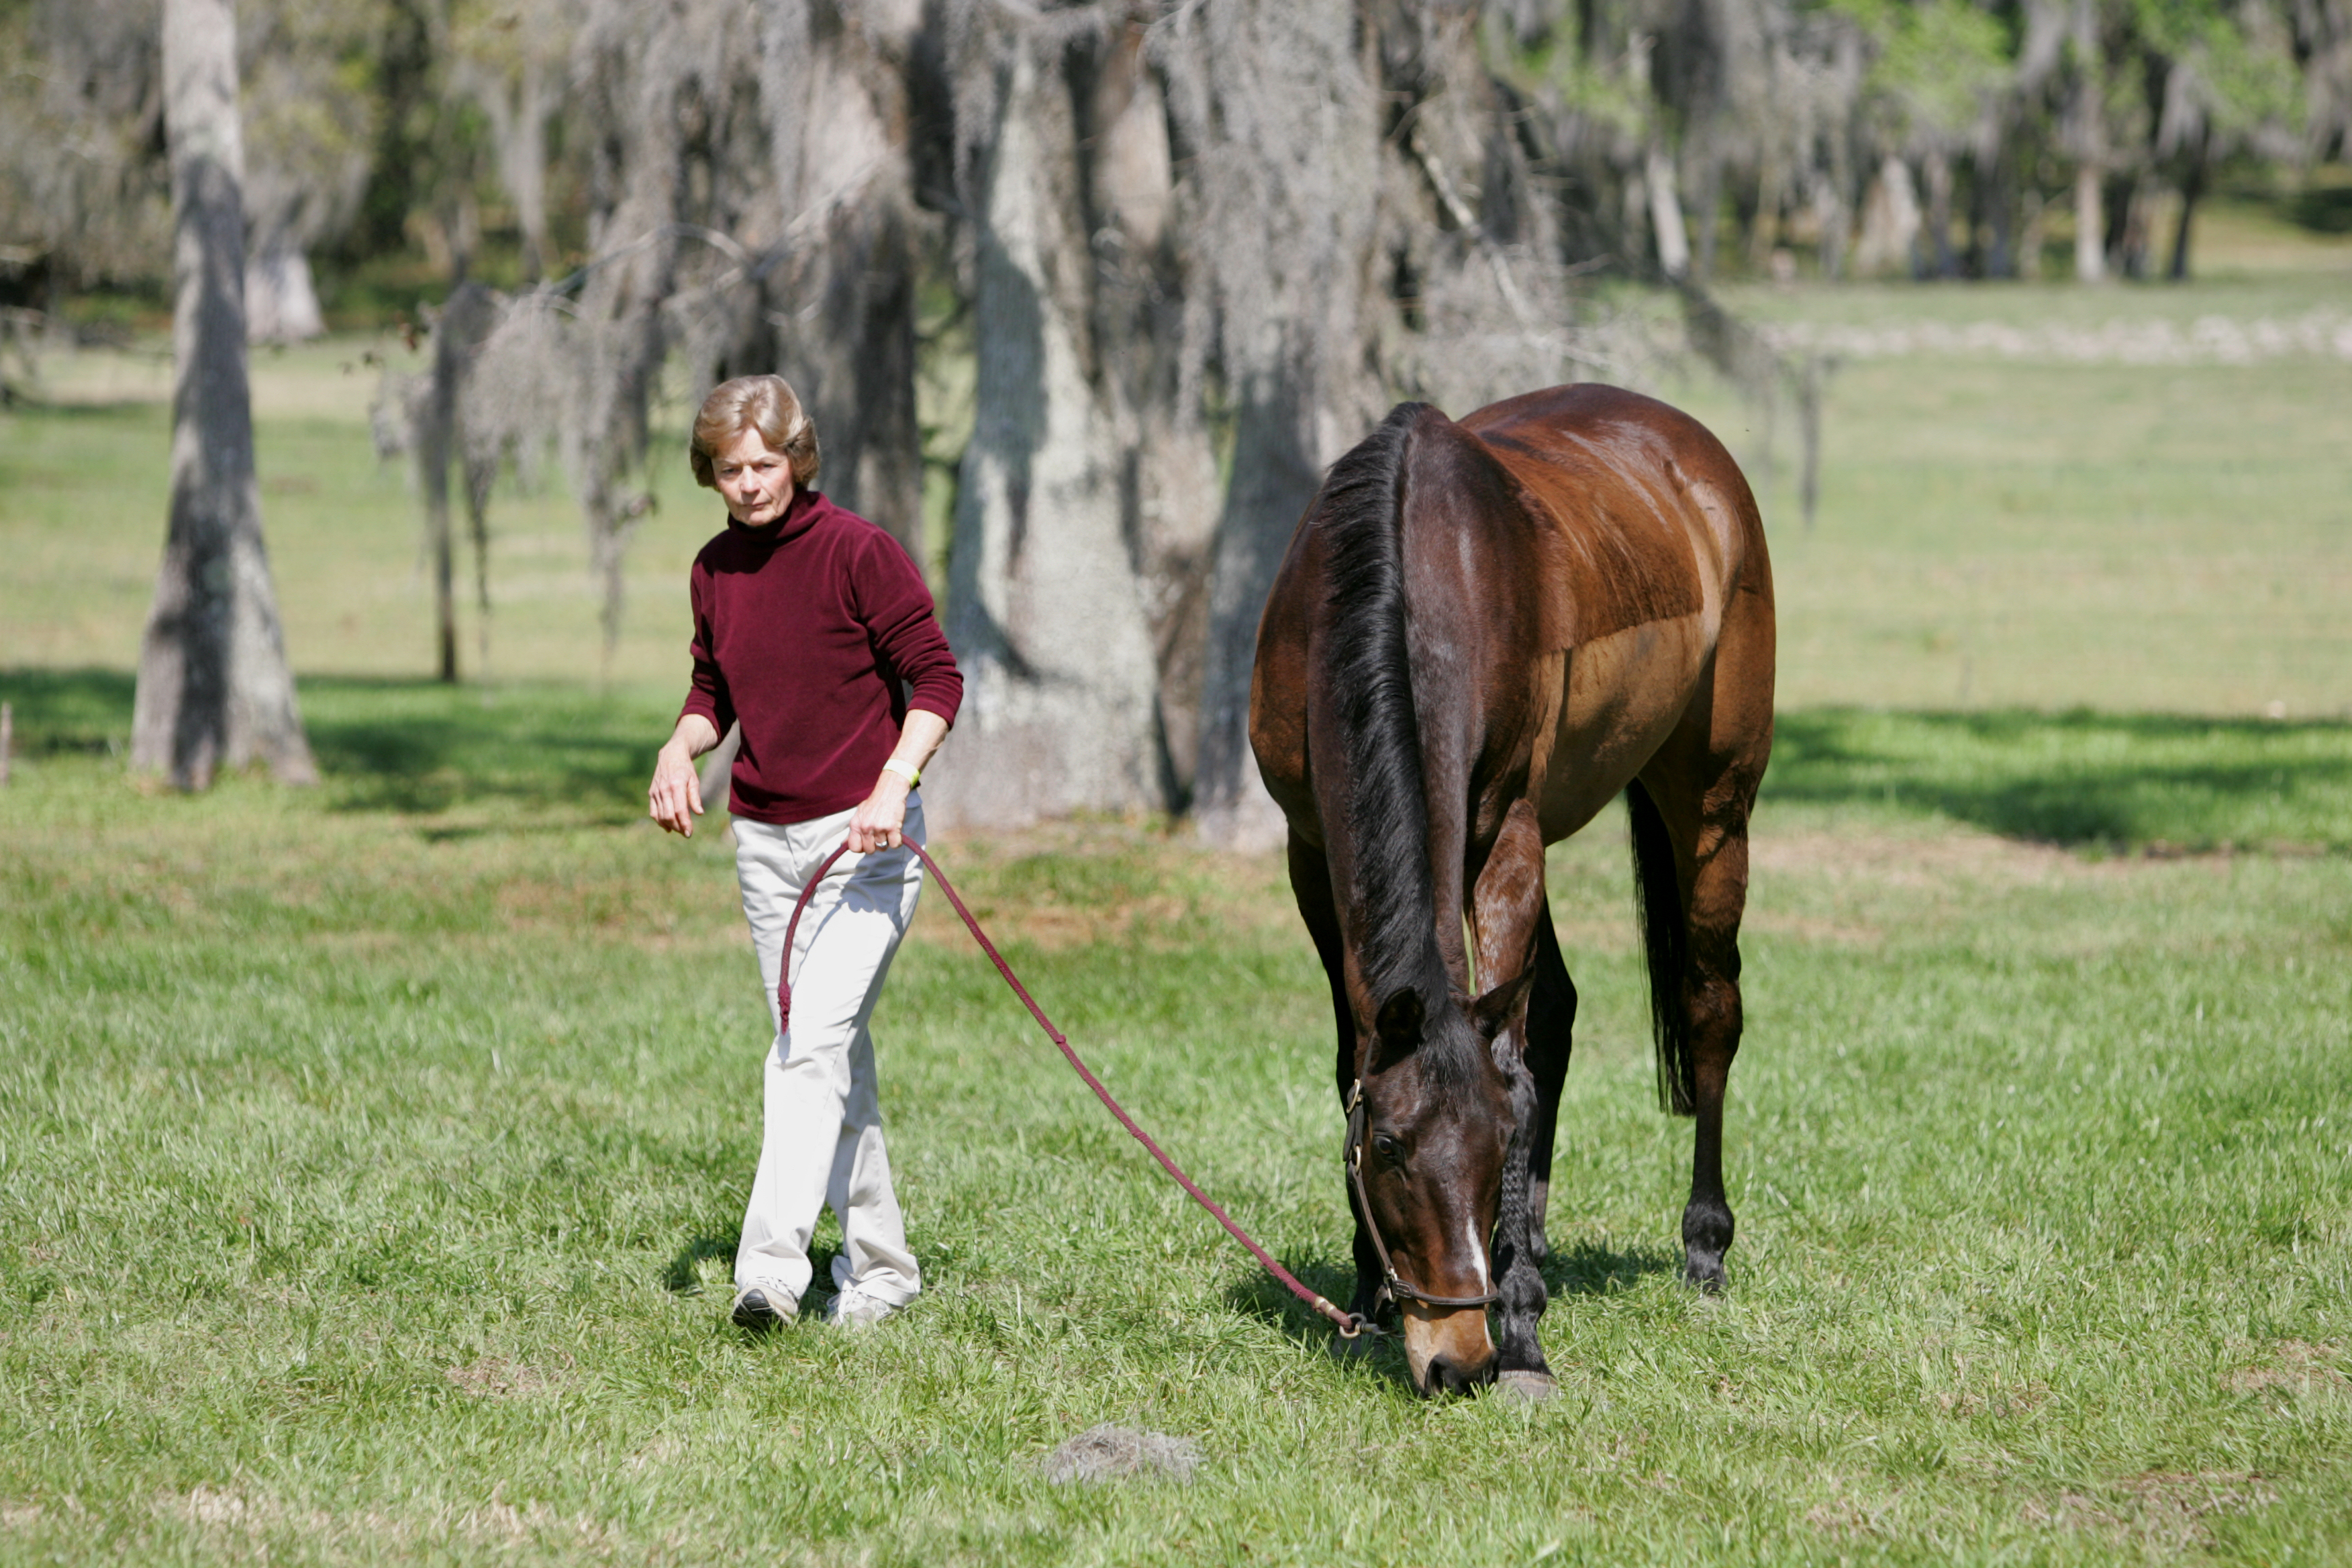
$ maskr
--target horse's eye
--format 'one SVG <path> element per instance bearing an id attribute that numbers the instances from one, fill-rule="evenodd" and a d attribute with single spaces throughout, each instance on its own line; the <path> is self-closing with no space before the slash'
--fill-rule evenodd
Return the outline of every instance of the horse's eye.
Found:
<path id="1" fill-rule="evenodd" d="M 1383 1162 L 1392 1165 L 1401 1164 L 1403 1160 L 1404 1152 L 1401 1143 L 1392 1136 L 1383 1133 L 1375 1135 L 1372 1141 L 1374 1148 Z"/>

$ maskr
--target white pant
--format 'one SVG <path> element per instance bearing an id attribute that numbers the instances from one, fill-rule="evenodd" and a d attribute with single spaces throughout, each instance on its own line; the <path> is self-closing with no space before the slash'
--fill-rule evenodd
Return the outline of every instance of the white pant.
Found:
<path id="1" fill-rule="evenodd" d="M 764 1138 L 734 1268 L 737 1288 L 780 1287 L 798 1300 L 812 1280 L 809 1243 L 822 1206 L 829 1202 L 843 1222 L 843 1248 L 832 1266 L 834 1283 L 900 1306 L 921 1289 L 918 1264 L 907 1246 L 880 1126 L 874 1050 L 867 1025 L 893 957 L 914 913 L 922 881 L 920 863 L 903 847 L 835 861 L 802 915 L 793 954 L 791 1027 L 779 1032 L 764 1059 Z M 851 811 L 785 826 L 735 818 L 739 880 L 772 1019 L 786 931 L 801 889 L 826 857 L 845 841 Z M 920 800 L 908 795 L 904 836 L 917 843 L 923 839 Z"/>

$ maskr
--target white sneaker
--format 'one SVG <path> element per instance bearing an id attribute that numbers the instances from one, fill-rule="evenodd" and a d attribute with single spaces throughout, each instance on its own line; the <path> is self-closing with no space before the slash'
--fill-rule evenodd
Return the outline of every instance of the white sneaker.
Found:
<path id="1" fill-rule="evenodd" d="M 738 1327 L 757 1331 L 770 1330 L 792 1322 L 798 1316 L 799 1301 L 788 1290 L 773 1285 L 755 1285 L 743 1288 L 736 1294 L 731 1319 Z"/>
<path id="2" fill-rule="evenodd" d="M 843 1330 L 858 1331 L 873 1328 L 900 1310 L 898 1306 L 866 1293 L 854 1285 L 843 1289 L 824 1309 L 824 1319 Z"/>

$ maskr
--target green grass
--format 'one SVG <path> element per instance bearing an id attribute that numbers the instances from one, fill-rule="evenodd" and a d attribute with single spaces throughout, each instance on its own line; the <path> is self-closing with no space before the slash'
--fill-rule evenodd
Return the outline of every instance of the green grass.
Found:
<path id="1" fill-rule="evenodd" d="M 2260 715 L 2275 710 L 2292 719 L 2352 718 L 2352 363 L 2299 360 L 2249 366 L 2141 367 L 1890 358 L 1851 364 L 1833 376 L 1825 398 L 1822 500 L 1817 527 L 1803 530 L 1793 493 L 1793 435 L 1783 421 L 1775 471 L 1757 474 L 1770 535 L 1780 622 L 1780 699 L 1785 708 L 1838 705 Z M 1755 449 L 1754 416 L 1703 384 L 1684 395 L 1744 458 Z"/>
<path id="2" fill-rule="evenodd" d="M 1944 776 L 1921 757 L 1936 721 L 1823 718 L 1794 737 L 1762 838 L 1730 1159 L 1742 1226 L 1730 1295 L 1700 1300 L 1673 1272 L 1688 1129 L 1653 1111 L 1622 844 L 1605 829 L 1555 852 L 1556 910 L 1586 998 L 1556 1184 L 1549 1347 L 1563 1394 L 1540 1410 L 1414 1400 L 1391 1358 L 1350 1365 L 1102 1116 L 934 903 L 898 967 L 880 1026 L 895 1154 L 930 1292 L 903 1321 L 865 1340 L 805 1326 L 755 1343 L 725 1326 L 725 1274 L 755 1149 L 750 1103 L 763 1026 L 720 842 L 669 842 L 635 825 L 634 748 L 660 706 L 343 682 L 307 689 L 328 784 L 305 795 L 237 777 L 196 800 L 140 794 L 94 744 L 126 723 L 125 689 L 85 678 L 11 682 L 31 745 L 0 823 L 0 1556 L 364 1561 L 509 1552 L 531 1561 L 1299 1562 L 1710 1561 L 2341 1557 L 2352 1247 L 2342 1020 L 2352 1008 L 2352 858 L 2096 858 L 1977 833 L 1930 807 L 1980 799 L 2066 728 L 2015 721 Z M 1111 826 L 946 851 L 1026 977 L 1130 1106 L 1310 1284 L 1340 1290 L 1346 1254 L 1320 986 L 1270 863 L 1203 858 L 1149 831 Z M 1051 1488 L 1039 1458 L 1097 1420 L 1192 1436 L 1207 1458 L 1196 1483 Z M 2140 807 L 2143 828 L 2184 844 L 2215 829 L 2211 802 L 2159 794 Z M 1831 788 L 1836 744 L 1877 747 L 1897 791 Z M 2139 772 L 2127 743 L 2074 782 L 2129 795 Z M 2270 731 L 2221 729 L 2207 751 L 2263 764 Z M 398 784 L 373 759 L 438 758 Z"/>
<path id="3" fill-rule="evenodd" d="M 168 493 L 169 365 L 160 357 L 91 353 L 49 360 L 43 374 L 52 404 L 0 412 L 0 546 L 10 567 L 0 578 L 0 666 L 132 668 L 152 594 Z M 436 647 L 419 509 L 405 458 L 379 462 L 366 424 L 380 373 L 364 356 L 387 357 L 411 372 L 423 361 L 386 336 L 256 353 L 257 454 L 264 520 L 289 659 L 300 673 L 405 677 L 432 673 Z M 625 633 L 607 667 L 598 632 L 602 589 L 592 577 L 579 511 L 551 469 L 531 493 L 505 482 L 492 507 L 492 610 L 488 675 L 500 680 L 605 679 L 622 684 L 676 681 L 691 626 L 682 584 L 694 552 L 724 523 L 723 510 L 694 486 L 682 458 L 683 437 L 663 437 L 652 484 L 659 506 L 640 523 L 628 547 Z M 482 677 L 469 547 L 460 541 L 460 666 L 469 679 Z"/>
<path id="4" fill-rule="evenodd" d="M 711 519 L 675 477 L 634 550 L 631 627 L 602 683 L 583 546 L 561 489 L 502 500 L 491 681 L 434 687 L 411 498 L 367 447 L 359 343 L 257 362 L 267 524 L 321 786 L 291 793 L 240 774 L 192 799 L 124 778 L 132 661 L 160 544 L 163 467 L 155 362 L 95 354 L 52 366 L 56 405 L 0 414 L 0 686 L 17 725 L 16 778 L 0 797 L 0 1561 L 1076 1563 L 2346 1562 L 2352 1426 L 2352 752 L 2346 367 L 2315 362 L 2170 370 L 1928 361 L 1849 365 L 1832 384 L 1824 513 L 1809 535 L 1771 479 L 1786 698 L 1759 822 L 1747 954 L 1748 1047 L 1734 1078 L 1728 1182 L 1741 1224 L 1727 1296 L 1702 1300 L 1675 1280 L 1690 1129 L 1655 1112 L 1621 823 L 1552 852 L 1553 911 L 1583 996 L 1554 1187 L 1547 1343 L 1562 1394 L 1543 1407 L 1412 1398 L 1393 1354 L 1351 1362 L 1163 1178 L 1070 1076 L 932 895 L 877 1020 L 894 1159 L 929 1291 L 905 1318 L 864 1339 L 806 1324 L 756 1342 L 726 1326 L 727 1275 L 752 1163 L 763 1013 L 723 839 L 667 840 L 641 821 L 644 771 L 678 700 L 684 563 Z M 1349 1285 L 1324 989 L 1273 861 L 1207 855 L 1151 825 L 1087 824 L 938 847 L 1040 998 L 1135 1113 L 1294 1270 L 1330 1295 Z M 1055 1488 L 1039 1460 L 1103 1420 L 1197 1441 L 1196 1479 Z M 1791 295 L 1790 313 L 1905 308 L 2022 320 L 2089 306 L 2051 289 Z M 2277 314 L 2320 285 L 2261 279 L 2200 291 L 2112 290 L 2113 309 Z M 1743 452 L 1739 411 L 1689 390 Z"/>
<path id="5" fill-rule="evenodd" d="M 2256 847 L 2294 853 L 2352 850 L 2352 725 L 2161 715 L 2118 716 L 2079 710 L 2054 716 L 2018 710 L 1959 713 L 1811 710 L 1780 715 L 1765 795 L 1769 805 L 1883 805 L 1898 815 L 1922 811 L 2011 837 L 2104 851 L 2172 852 Z"/>

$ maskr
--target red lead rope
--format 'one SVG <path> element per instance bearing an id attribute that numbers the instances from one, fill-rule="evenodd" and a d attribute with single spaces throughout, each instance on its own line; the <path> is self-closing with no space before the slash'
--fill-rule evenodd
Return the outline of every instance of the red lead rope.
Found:
<path id="1" fill-rule="evenodd" d="M 1067 1039 L 1028 993 L 939 867 L 920 844 L 902 839 L 929 871 L 1000 974 L 1082 1079 L 1120 1123 L 1142 1145 L 1169 1174 L 1298 1300 L 1332 1322 L 1344 1337 L 1353 1339 L 1372 1326 L 1360 1315 L 1345 1311 L 1310 1289 L 1277 1262 L 1191 1179 L 1127 1113 L 1069 1045 Z M 799 919 L 823 879 L 848 848 L 846 842 L 830 855 L 803 886 L 788 925 L 778 992 L 781 1028 L 788 1027 L 791 1010 L 791 965 Z"/>

